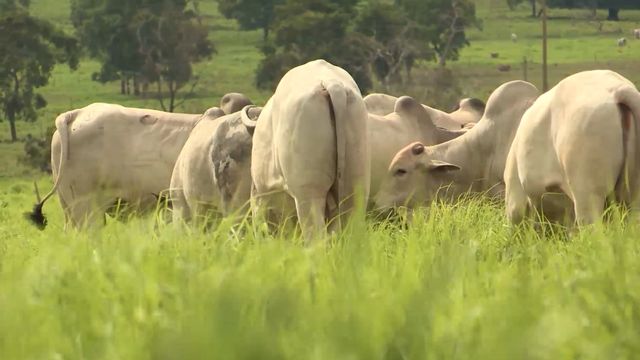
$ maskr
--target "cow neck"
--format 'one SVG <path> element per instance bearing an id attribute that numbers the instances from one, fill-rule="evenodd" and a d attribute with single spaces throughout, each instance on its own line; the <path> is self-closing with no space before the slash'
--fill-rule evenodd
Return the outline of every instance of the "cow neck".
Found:
<path id="1" fill-rule="evenodd" d="M 459 183 L 463 187 L 467 187 L 473 185 L 474 189 L 481 190 L 477 187 L 491 186 L 492 184 L 484 184 L 488 181 L 491 182 L 493 177 L 491 173 L 492 163 L 495 151 L 494 146 L 496 138 L 495 123 L 486 120 L 484 123 L 477 125 L 465 134 L 454 139 L 438 145 L 430 147 L 429 151 L 433 159 L 447 162 L 461 167 L 460 171 L 456 173 L 454 182 Z"/>

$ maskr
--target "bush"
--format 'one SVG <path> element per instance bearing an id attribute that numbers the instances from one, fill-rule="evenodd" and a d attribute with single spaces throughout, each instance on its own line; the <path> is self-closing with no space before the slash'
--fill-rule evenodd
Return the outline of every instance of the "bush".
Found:
<path id="1" fill-rule="evenodd" d="M 50 173 L 51 171 L 51 139 L 56 129 L 54 125 L 46 129 L 46 134 L 43 138 L 37 137 L 33 137 L 30 133 L 26 136 L 24 144 L 24 154 L 20 159 L 21 162 L 31 167 Z"/>

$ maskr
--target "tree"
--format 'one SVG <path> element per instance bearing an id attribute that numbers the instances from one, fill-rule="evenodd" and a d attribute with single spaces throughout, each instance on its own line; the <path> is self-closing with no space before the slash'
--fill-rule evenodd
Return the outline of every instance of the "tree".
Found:
<path id="1" fill-rule="evenodd" d="M 421 59 L 432 60 L 434 53 L 423 39 L 414 22 L 408 19 L 402 9 L 387 1 L 374 0 L 365 4 L 360 10 L 355 22 L 356 31 L 375 40 L 374 47 L 374 58 L 372 64 L 374 74 L 386 87 L 391 82 L 403 82 L 401 71 L 405 69 L 407 79 L 410 79 L 411 70 L 416 60 Z"/>
<path id="2" fill-rule="evenodd" d="M 271 27 L 275 17 L 275 7 L 285 1 L 283 0 L 218 0 L 218 10 L 227 18 L 231 18 L 237 20 L 242 30 L 250 30 L 261 29 L 263 32 L 263 41 L 266 43 L 268 39 Z"/>
<path id="3" fill-rule="evenodd" d="M 77 68 L 79 51 L 76 39 L 67 35 L 47 21 L 30 16 L 27 6 L 29 1 L 16 2 L 11 0 L 0 0 L 0 109 L 9 122 L 12 142 L 17 140 L 15 121 L 19 118 L 27 120 L 35 120 L 37 116 L 36 110 L 47 105 L 45 99 L 35 90 L 47 84 L 54 66 L 59 63 L 67 63 L 71 69 Z"/>
<path id="4" fill-rule="evenodd" d="M 293 67 L 314 59 L 323 58 L 348 71 L 354 78 L 363 92 L 372 86 L 369 69 L 370 61 L 373 55 L 373 47 L 371 43 L 371 39 L 361 34 L 348 32 L 349 25 L 355 14 L 355 6 L 358 0 L 287 0 L 282 4 L 276 7 L 276 17 L 274 24 L 275 39 L 273 43 L 267 43 L 262 48 L 265 57 L 259 66 L 256 76 L 258 87 L 273 87 L 285 72 Z"/>
<path id="5" fill-rule="evenodd" d="M 636 0 L 547 0 L 547 5 L 552 8 L 567 8 L 571 9 L 573 8 L 608 9 L 608 15 L 607 20 L 614 21 L 619 21 L 619 9 L 640 9 L 640 3 Z"/>
<path id="6" fill-rule="evenodd" d="M 129 93 L 129 80 L 133 78 L 134 94 L 138 94 L 138 87 L 140 83 L 157 85 L 157 95 L 164 110 L 172 111 L 180 104 L 176 102 L 176 94 L 193 76 L 191 64 L 212 55 L 214 51 L 212 42 L 207 39 L 209 29 L 198 20 L 196 0 L 72 0 L 72 22 L 82 42 L 87 48 L 91 56 L 100 60 L 102 64 L 100 72 L 93 74 L 92 79 L 103 82 L 121 79 L 121 93 Z M 170 102 L 165 106 L 164 99 L 165 89 Z"/>
<path id="7" fill-rule="evenodd" d="M 436 54 L 438 64 L 442 67 L 446 66 L 446 60 L 457 60 L 459 56 L 459 51 L 464 47 L 469 45 L 465 31 L 470 26 L 475 26 L 480 27 L 481 23 L 475 16 L 475 3 L 471 0 L 398 0 L 399 3 L 405 10 L 410 19 L 416 23 L 422 36 L 428 40 Z"/>
<path id="8" fill-rule="evenodd" d="M 212 55 L 215 51 L 212 43 L 207 39 L 208 33 L 207 28 L 196 21 L 195 14 L 171 3 L 165 2 L 163 6 L 141 10 L 137 14 L 132 24 L 135 28 L 136 38 L 139 45 L 139 52 L 145 60 L 140 70 L 145 79 L 157 85 L 157 95 L 163 110 L 171 112 L 185 100 L 176 103 L 176 97 L 179 90 L 190 81 L 193 75 L 192 63 L 197 62 Z M 166 106 L 163 99 L 165 94 L 164 86 L 165 84 L 169 102 Z M 197 78 L 192 87 L 197 83 Z"/>
<path id="9" fill-rule="evenodd" d="M 103 83 L 119 79 L 121 83 L 120 90 L 121 94 L 130 93 L 129 80 L 133 78 L 134 83 L 134 93 L 138 93 L 138 83 L 141 68 L 144 62 L 143 56 L 139 52 L 135 30 L 130 26 L 137 11 L 143 4 L 144 0 L 71 0 L 71 21 L 83 47 L 87 49 L 91 57 L 97 59 L 102 63 L 99 71 L 92 74 L 92 79 Z"/>

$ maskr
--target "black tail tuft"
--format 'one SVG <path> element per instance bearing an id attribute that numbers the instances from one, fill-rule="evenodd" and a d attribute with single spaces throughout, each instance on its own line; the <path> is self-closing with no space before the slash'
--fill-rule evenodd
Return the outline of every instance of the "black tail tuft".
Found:
<path id="1" fill-rule="evenodd" d="M 33 208 L 32 212 L 26 213 L 24 214 L 26 219 L 33 223 L 37 227 L 41 230 L 44 230 L 47 224 L 47 220 L 42 211 L 43 203 L 36 203 Z"/>

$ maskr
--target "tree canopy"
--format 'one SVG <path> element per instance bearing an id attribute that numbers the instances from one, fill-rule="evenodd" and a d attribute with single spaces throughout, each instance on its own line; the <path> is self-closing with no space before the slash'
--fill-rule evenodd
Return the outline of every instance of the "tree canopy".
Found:
<path id="1" fill-rule="evenodd" d="M 46 100 L 35 90 L 47 84 L 54 66 L 59 63 L 67 63 L 73 70 L 78 66 L 79 50 L 77 40 L 58 29 L 49 22 L 29 15 L 28 6 L 28 1 L 17 2 L 8 0 L 0 0 L 0 57 L 0 110 L 9 122 L 12 141 L 17 141 L 17 136 L 15 124 L 16 119 L 35 120 L 37 115 L 36 110 L 46 105 Z"/>
<path id="2" fill-rule="evenodd" d="M 271 27 L 275 17 L 275 7 L 285 1 L 283 0 L 218 0 L 218 9 L 225 17 L 235 19 L 243 30 L 250 30 L 261 29 L 263 32 L 263 39 L 266 43 L 268 39 Z"/>
<path id="3" fill-rule="evenodd" d="M 140 84 L 155 83 L 162 108 L 172 112 L 178 104 L 176 100 L 176 92 L 191 80 L 193 73 L 191 64 L 211 56 L 215 51 L 212 43 L 208 38 L 208 28 L 198 21 L 195 0 L 71 0 L 71 20 L 83 45 L 87 48 L 89 55 L 101 61 L 101 70 L 93 75 L 93 79 L 103 82 L 121 79 L 121 93 L 127 92 L 129 79 L 133 79 L 134 93 L 138 93 Z M 168 106 L 162 101 L 166 93 L 169 99 Z"/>
<path id="4" fill-rule="evenodd" d="M 547 0 L 547 6 L 554 8 L 591 8 L 608 9 L 608 20 L 616 21 L 620 19 L 618 15 L 620 9 L 640 9 L 640 1 L 634 0 Z"/>
<path id="5" fill-rule="evenodd" d="M 287 0 L 275 7 L 276 14 L 272 27 L 276 39 L 265 44 L 262 49 L 265 56 L 257 72 L 257 82 L 259 86 L 270 87 L 290 68 L 315 58 L 323 58 L 349 71 L 364 92 L 372 86 L 371 71 L 383 82 L 402 80 L 401 70 L 405 69 L 408 76 L 417 59 L 436 59 L 443 68 L 448 60 L 457 60 L 460 49 L 468 44 L 465 33 L 467 27 L 481 25 L 475 16 L 475 7 L 472 0 L 370 0 L 363 1 L 350 0 Z"/>

